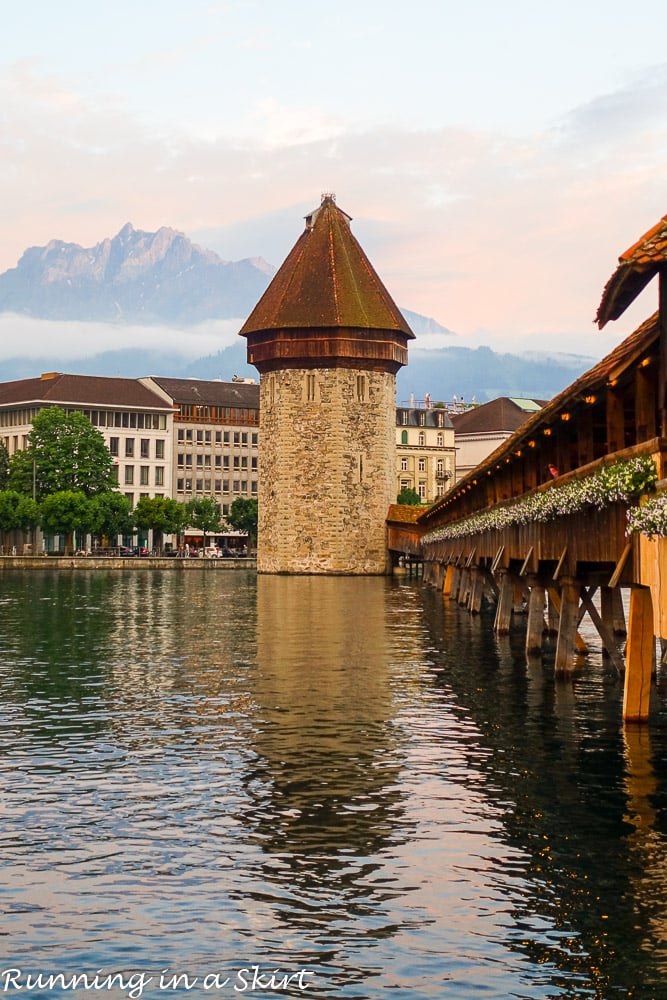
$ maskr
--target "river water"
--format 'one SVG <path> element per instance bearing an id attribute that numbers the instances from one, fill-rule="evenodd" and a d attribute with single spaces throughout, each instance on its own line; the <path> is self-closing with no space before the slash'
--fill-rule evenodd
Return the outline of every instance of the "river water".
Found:
<path id="1" fill-rule="evenodd" d="M 621 682 L 594 650 L 586 669 L 569 682 L 555 683 L 549 650 L 541 663 L 525 666 L 520 630 L 500 641 L 487 614 L 474 618 L 420 582 L 377 578 L 257 577 L 249 571 L 165 573 L 143 569 L 130 572 L 9 572 L 0 576 L 0 997 L 329 997 L 374 1000 L 593 997 L 656 1000 L 667 995 L 667 698 L 659 676 L 650 725 L 623 731 Z"/>

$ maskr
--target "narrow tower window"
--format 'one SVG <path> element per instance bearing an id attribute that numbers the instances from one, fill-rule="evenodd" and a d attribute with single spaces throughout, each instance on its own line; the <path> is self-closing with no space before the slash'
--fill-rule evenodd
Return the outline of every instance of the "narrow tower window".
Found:
<path id="1" fill-rule="evenodd" d="M 366 376 L 362 374 L 357 374 L 356 379 L 357 401 L 361 402 L 365 402 L 366 398 Z"/>
<path id="2" fill-rule="evenodd" d="M 314 374 L 310 373 L 306 375 L 306 398 L 308 402 L 315 401 L 316 395 L 316 378 Z"/>

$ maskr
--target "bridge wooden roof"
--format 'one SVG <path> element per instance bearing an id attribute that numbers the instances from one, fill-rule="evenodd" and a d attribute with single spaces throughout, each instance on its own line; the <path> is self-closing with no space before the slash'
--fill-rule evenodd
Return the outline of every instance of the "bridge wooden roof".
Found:
<path id="1" fill-rule="evenodd" d="M 413 340 L 414 334 L 378 276 L 350 228 L 351 217 L 338 208 L 332 195 L 324 195 L 320 207 L 307 215 L 305 229 L 240 331 L 241 336 L 264 330 L 328 328 L 350 328 L 391 331 L 398 331 Z"/>
<path id="2" fill-rule="evenodd" d="M 451 490 L 424 512 L 419 515 L 418 522 L 429 530 L 441 522 L 448 519 L 447 515 L 454 512 L 458 498 L 465 494 L 471 498 L 479 491 L 478 509 L 484 508 L 487 503 L 483 488 L 483 476 L 509 458 L 546 428 L 556 426 L 562 415 L 571 411 L 574 405 L 594 395 L 619 378 L 629 369 L 634 370 L 639 362 L 656 351 L 660 333 L 659 316 L 656 312 L 607 356 L 525 421 L 520 427 L 482 462 L 458 482 Z"/>
<path id="3" fill-rule="evenodd" d="M 596 322 L 601 330 L 608 321 L 618 319 L 655 275 L 667 262 L 667 216 L 665 216 L 619 257 L 619 264 L 604 289 L 601 302 L 596 315 Z"/>

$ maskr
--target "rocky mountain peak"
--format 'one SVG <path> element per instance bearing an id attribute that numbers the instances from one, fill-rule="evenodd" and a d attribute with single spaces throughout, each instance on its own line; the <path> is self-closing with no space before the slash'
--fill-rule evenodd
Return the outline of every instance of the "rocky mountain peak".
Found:
<path id="1" fill-rule="evenodd" d="M 59 240 L 51 240 L 45 246 L 28 248 L 16 267 L 0 275 L 0 312 L 15 312 L 40 318 L 190 325 L 207 319 L 244 317 L 250 312 L 265 289 L 274 270 L 262 260 L 226 263 L 216 253 L 193 244 L 183 233 L 165 226 L 152 233 L 137 229 L 128 221 L 117 234 L 89 248 Z"/>

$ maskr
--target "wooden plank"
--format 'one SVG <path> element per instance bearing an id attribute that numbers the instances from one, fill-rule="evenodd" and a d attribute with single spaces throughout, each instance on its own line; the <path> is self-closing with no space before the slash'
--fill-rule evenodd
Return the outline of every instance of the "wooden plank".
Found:
<path id="1" fill-rule="evenodd" d="M 498 549 L 492 563 L 490 573 L 495 574 L 499 564 L 504 552 L 505 546 L 501 545 Z"/>
<path id="2" fill-rule="evenodd" d="M 534 550 L 534 546 L 530 546 L 530 547 L 519 572 L 519 576 L 523 576 L 527 573 L 530 566 L 531 560 Z"/>
<path id="3" fill-rule="evenodd" d="M 619 586 L 620 579 L 626 564 L 627 560 L 631 553 L 633 545 L 632 540 L 629 540 L 626 544 L 622 554 L 610 579 L 608 585 L 611 589 Z"/>
<path id="4" fill-rule="evenodd" d="M 553 580 L 556 581 L 558 580 L 564 568 L 568 550 L 566 546 L 562 551 L 555 570 L 553 576 Z"/>

